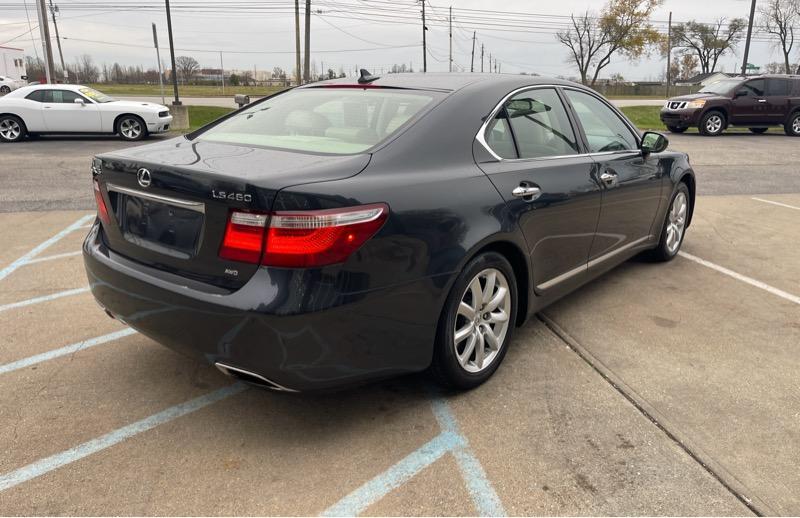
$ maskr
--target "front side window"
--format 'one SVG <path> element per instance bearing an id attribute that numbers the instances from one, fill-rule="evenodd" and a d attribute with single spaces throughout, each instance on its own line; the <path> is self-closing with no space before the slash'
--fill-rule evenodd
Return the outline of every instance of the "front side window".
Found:
<path id="1" fill-rule="evenodd" d="M 196 137 L 200 140 L 227 143 L 252 145 L 307 152 L 338 154 L 351 154 L 363 152 L 388 138 L 441 95 L 433 92 L 372 88 L 340 88 L 319 87 L 296 89 L 256 104 L 204 131 Z"/>
<path id="2" fill-rule="evenodd" d="M 578 150 L 577 142 L 565 109 L 555 90 L 550 88 L 544 89 L 534 89 L 517 94 L 506 103 L 505 109 L 517 146 L 520 158 L 534 158 L 577 154 Z"/>
<path id="3" fill-rule="evenodd" d="M 743 84 L 742 88 L 747 91 L 749 96 L 762 97 L 765 95 L 765 81 L 762 79 L 755 80 L 749 81 Z"/>
<path id="4" fill-rule="evenodd" d="M 591 153 L 605 152 L 612 152 L 638 149 L 638 141 L 635 135 L 617 114 L 607 105 L 592 95 L 574 90 L 565 90 L 567 96 L 573 106 L 586 135 Z"/>

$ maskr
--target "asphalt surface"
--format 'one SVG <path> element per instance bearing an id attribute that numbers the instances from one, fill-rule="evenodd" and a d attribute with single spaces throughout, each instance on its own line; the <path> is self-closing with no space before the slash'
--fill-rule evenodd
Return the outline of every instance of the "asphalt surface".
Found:
<path id="1" fill-rule="evenodd" d="M 796 352 L 800 339 L 800 187 L 797 183 L 798 140 L 769 136 L 671 136 L 672 146 L 690 153 L 701 193 L 680 257 L 664 265 L 632 260 L 560 301 L 518 329 L 502 366 L 488 383 L 468 393 L 441 393 L 422 374 L 329 395 L 287 395 L 239 387 L 214 369 L 179 356 L 106 317 L 91 299 L 78 250 L 92 215 L 87 161 L 93 153 L 123 145 L 115 140 L 48 139 L 2 147 L 0 217 L 0 435 L 0 515 L 154 515 L 314 514 L 421 515 L 697 515 L 800 514 L 800 357 Z"/>

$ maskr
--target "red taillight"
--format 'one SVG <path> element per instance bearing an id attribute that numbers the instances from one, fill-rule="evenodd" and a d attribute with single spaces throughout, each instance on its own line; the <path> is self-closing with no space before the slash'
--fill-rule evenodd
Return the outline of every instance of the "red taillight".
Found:
<path id="1" fill-rule="evenodd" d="M 232 212 L 228 221 L 219 255 L 224 259 L 243 262 L 258 263 L 262 253 L 267 215 L 263 214 L 240 212 Z"/>
<path id="2" fill-rule="evenodd" d="M 101 222 L 107 225 L 110 223 L 110 218 L 108 210 L 100 188 L 98 180 L 94 180 L 93 183 L 94 193 L 96 201 L 98 217 L 100 218 Z"/>
<path id="3" fill-rule="evenodd" d="M 226 231 L 220 256 L 226 259 L 255 263 L 260 261 L 263 265 L 294 268 L 316 267 L 344 262 L 347 258 L 380 229 L 388 215 L 388 207 L 383 203 L 349 208 L 301 212 L 277 212 L 269 215 L 238 212 L 232 212 Z M 237 224 L 236 219 L 244 217 L 250 218 L 246 224 Z M 265 236 L 265 220 L 269 218 Z"/>

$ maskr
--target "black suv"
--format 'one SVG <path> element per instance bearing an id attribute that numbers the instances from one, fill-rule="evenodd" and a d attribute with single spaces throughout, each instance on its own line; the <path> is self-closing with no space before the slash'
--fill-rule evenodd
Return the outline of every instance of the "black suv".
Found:
<path id="1" fill-rule="evenodd" d="M 748 127 L 752 133 L 765 133 L 770 126 L 783 126 L 787 135 L 800 137 L 800 75 L 765 75 L 753 77 L 735 77 L 718 81 L 706 86 L 697 93 L 668 99 L 661 111 L 660 116 L 661 120 L 671 132 L 681 133 L 691 126 L 697 126 L 701 134 L 709 136 L 719 135 L 730 125 Z"/>

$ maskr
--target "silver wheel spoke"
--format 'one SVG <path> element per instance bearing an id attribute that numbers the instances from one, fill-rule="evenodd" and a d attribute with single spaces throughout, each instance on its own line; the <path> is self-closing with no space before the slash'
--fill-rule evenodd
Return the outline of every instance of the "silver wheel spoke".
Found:
<path id="1" fill-rule="evenodd" d="M 485 348 L 484 337 L 482 333 L 478 332 L 476 335 L 475 354 L 475 364 L 478 369 L 482 369 L 484 364 L 485 356 Z"/>
<path id="2" fill-rule="evenodd" d="M 508 290 L 502 286 L 498 288 L 497 292 L 493 298 L 489 300 L 484 309 L 485 311 L 489 312 L 493 311 L 505 300 Z"/>
<path id="3" fill-rule="evenodd" d="M 481 305 L 483 297 L 483 293 L 481 288 L 480 281 L 477 276 L 471 283 L 469 288 L 471 292 L 473 307 L 477 308 Z"/>
<path id="4" fill-rule="evenodd" d="M 470 322 L 468 325 L 455 332 L 454 339 L 454 343 L 458 344 L 473 333 L 475 329 L 474 323 Z"/>
<path id="5" fill-rule="evenodd" d="M 462 301 L 459 306 L 458 313 L 460 315 L 471 321 L 475 319 L 476 313 L 475 309 L 468 304 L 466 302 Z"/>
<path id="6" fill-rule="evenodd" d="M 501 310 L 490 313 L 489 323 L 493 323 L 501 324 L 508 321 L 508 314 L 501 309 Z"/>
<path id="7" fill-rule="evenodd" d="M 496 277 L 496 273 L 492 272 L 487 275 L 486 280 L 485 286 L 483 292 L 483 299 L 482 301 L 484 305 L 488 303 L 493 294 L 495 289 Z"/>
<path id="8" fill-rule="evenodd" d="M 459 360 L 459 362 L 462 366 L 466 367 L 473 352 L 477 341 L 477 333 L 474 333 L 469 339 L 465 347 L 464 351 L 461 355 L 457 355 Z"/>
<path id="9" fill-rule="evenodd" d="M 497 351 L 500 347 L 498 338 L 494 333 L 492 329 L 487 326 L 485 326 L 484 338 L 486 343 L 492 351 Z"/>

